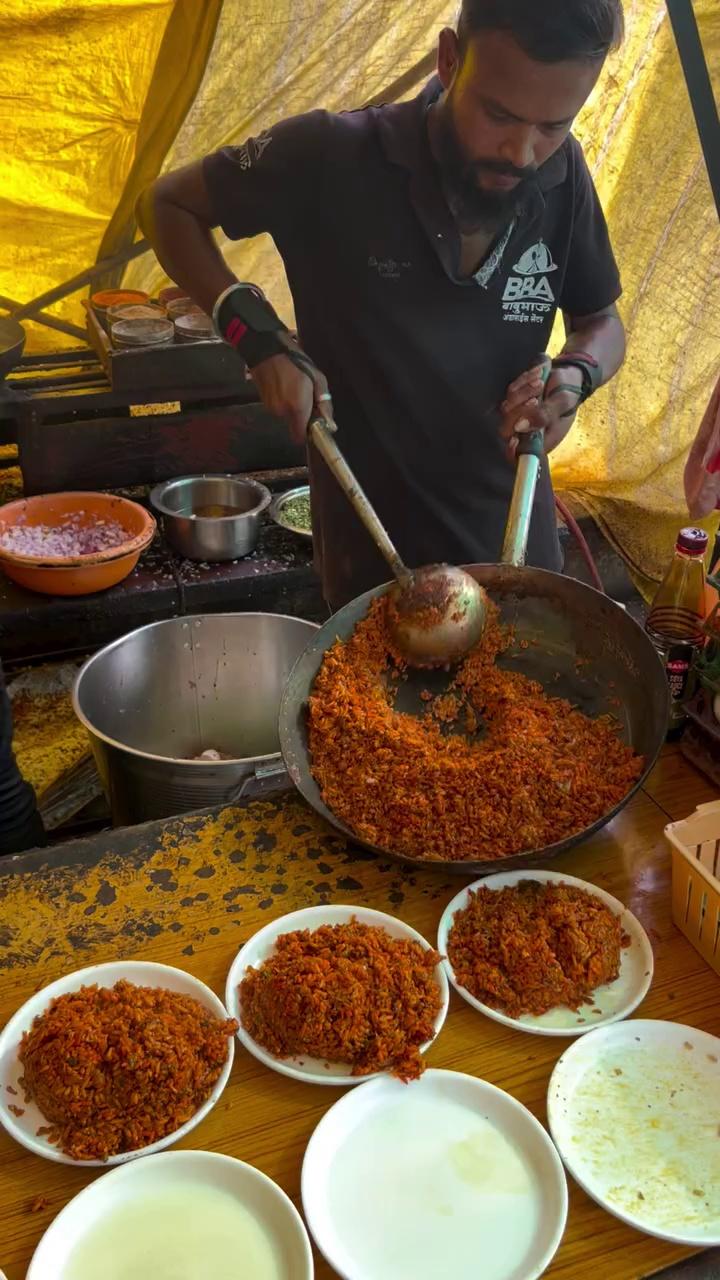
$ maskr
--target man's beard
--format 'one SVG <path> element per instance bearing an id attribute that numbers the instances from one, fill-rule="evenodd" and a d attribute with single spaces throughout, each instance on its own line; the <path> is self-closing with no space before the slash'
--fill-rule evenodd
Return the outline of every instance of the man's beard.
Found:
<path id="1" fill-rule="evenodd" d="M 493 160 L 469 161 L 456 132 L 448 98 L 434 107 L 433 154 L 451 210 L 462 229 L 483 229 L 495 231 L 508 223 L 522 203 L 528 184 L 536 177 L 537 168 L 519 169 L 509 163 Z M 479 185 L 478 178 L 490 173 L 519 178 L 518 184 L 510 190 L 488 190 Z"/>

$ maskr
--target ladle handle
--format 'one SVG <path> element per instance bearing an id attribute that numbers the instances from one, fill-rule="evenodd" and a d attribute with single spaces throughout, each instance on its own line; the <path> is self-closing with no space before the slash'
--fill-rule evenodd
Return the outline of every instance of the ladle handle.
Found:
<path id="1" fill-rule="evenodd" d="M 308 429 L 309 438 L 326 463 L 396 578 L 404 586 L 408 584 L 412 577 L 360 485 L 336 444 L 332 431 L 323 418 L 312 419 Z"/>
<path id="2" fill-rule="evenodd" d="M 540 429 L 519 434 L 516 455 L 516 474 L 501 555 L 502 563 L 518 567 L 525 564 L 530 528 L 539 473 L 544 454 L 544 433 Z M 541 358 L 543 386 L 547 383 L 552 367 L 549 357 L 544 354 Z"/>
<path id="3" fill-rule="evenodd" d="M 519 445 L 514 486 L 505 532 L 501 558 L 502 563 L 519 567 L 525 563 L 532 515 L 541 461 L 544 453 L 543 433 L 538 430 L 522 435 Z"/>

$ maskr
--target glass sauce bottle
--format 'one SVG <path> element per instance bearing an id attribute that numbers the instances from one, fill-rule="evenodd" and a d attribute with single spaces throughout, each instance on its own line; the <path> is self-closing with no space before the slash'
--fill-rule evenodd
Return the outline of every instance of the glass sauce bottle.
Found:
<path id="1" fill-rule="evenodd" d="M 679 533 L 672 562 L 652 602 L 646 624 L 646 630 L 664 662 L 671 698 L 669 736 L 674 736 L 681 731 L 685 721 L 684 701 L 688 693 L 689 677 L 695 657 L 703 647 L 705 639 L 703 628 L 705 613 L 705 573 L 704 558 L 708 543 L 708 535 L 700 528 L 684 528 Z"/>

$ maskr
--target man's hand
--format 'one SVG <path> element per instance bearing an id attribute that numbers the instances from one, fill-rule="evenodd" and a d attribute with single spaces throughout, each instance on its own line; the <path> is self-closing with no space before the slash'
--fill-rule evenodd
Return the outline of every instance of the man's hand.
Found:
<path id="1" fill-rule="evenodd" d="M 501 406 L 503 417 L 501 436 L 507 442 L 509 458 L 514 459 L 519 435 L 537 429 L 543 430 L 546 454 L 550 452 L 560 444 L 573 424 L 579 404 L 582 376 L 579 370 L 568 368 L 551 372 L 543 397 L 542 368 L 536 365 L 512 383 Z"/>
<path id="2" fill-rule="evenodd" d="M 287 422 L 293 442 L 304 445 L 310 420 L 315 416 L 320 416 L 332 422 L 333 414 L 332 401 L 320 398 L 328 395 L 328 384 L 326 378 L 307 358 L 307 371 L 296 366 L 290 357 L 282 354 L 266 359 L 252 369 L 251 375 L 265 408 L 271 413 Z"/>

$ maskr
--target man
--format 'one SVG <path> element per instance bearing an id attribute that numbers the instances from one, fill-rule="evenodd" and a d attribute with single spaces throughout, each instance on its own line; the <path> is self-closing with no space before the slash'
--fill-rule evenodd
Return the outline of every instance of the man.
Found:
<path id="1" fill-rule="evenodd" d="M 440 33 L 437 77 L 411 102 L 335 115 L 319 111 L 283 122 L 239 148 L 229 148 L 159 180 L 141 200 L 140 220 L 168 274 L 214 315 L 219 331 L 245 357 L 265 406 L 286 419 L 295 438 L 302 441 L 311 415 L 335 416 L 339 444 L 408 564 L 497 562 L 513 483 L 513 448 L 518 432 L 540 425 L 549 452 L 565 437 L 583 400 L 618 371 L 624 356 L 624 331 L 615 306 L 621 289 L 602 211 L 571 124 L 598 80 L 607 53 L 622 38 L 622 0 L 464 0 L 458 30 Z M 326 598 L 333 609 L 388 578 L 388 570 L 322 461 L 311 450 L 313 533 Z M 216 247 L 210 229 L 219 224 L 231 239 L 271 232 L 284 261 L 296 308 L 299 338 L 312 363 L 303 360 L 270 308 L 249 286 L 240 287 Z M 550 477 L 544 466 L 531 527 L 529 563 L 557 571 L 561 566 Z M 543 399 L 537 359 L 547 346 L 558 306 L 566 316 L 566 358 L 554 368 Z"/>
<path id="2" fill-rule="evenodd" d="M 0 661 L 0 855 L 10 854 L 45 844 L 45 832 L 37 808 L 33 789 L 20 775 L 12 749 L 12 714 L 10 701 L 5 684 L 2 666 Z"/>

